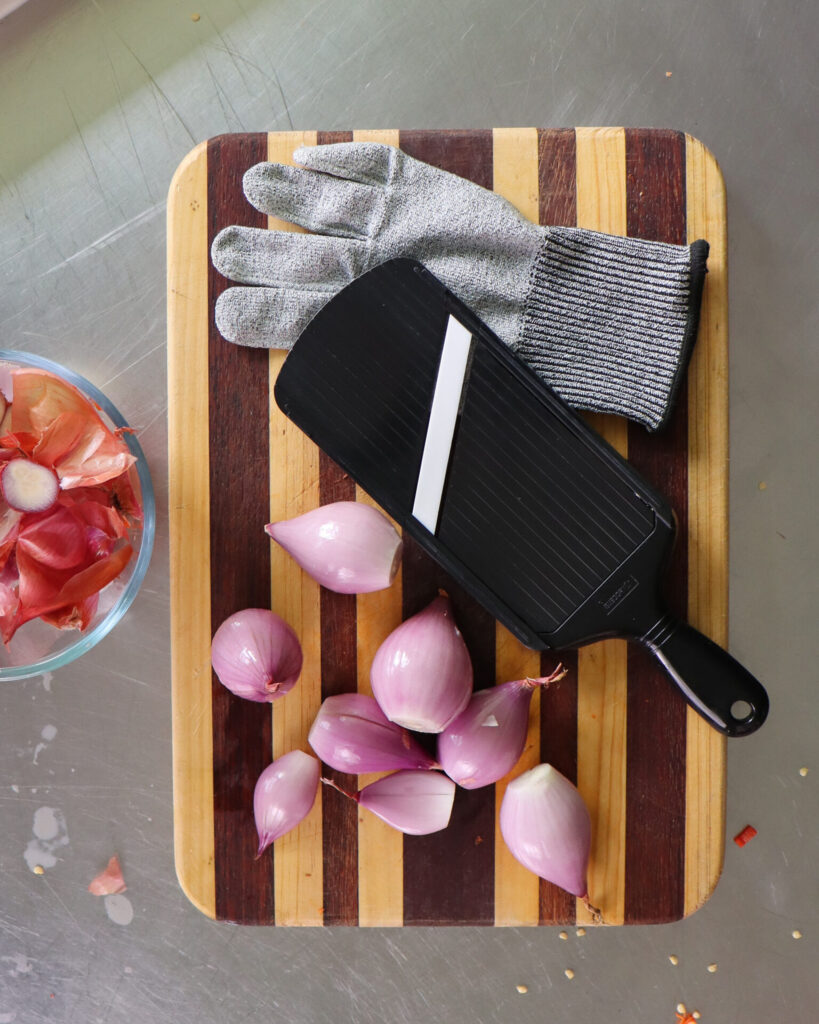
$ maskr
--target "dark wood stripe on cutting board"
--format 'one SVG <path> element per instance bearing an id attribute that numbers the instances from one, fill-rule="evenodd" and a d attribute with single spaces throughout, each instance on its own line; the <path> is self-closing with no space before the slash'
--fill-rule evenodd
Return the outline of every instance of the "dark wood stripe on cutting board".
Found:
<path id="1" fill-rule="evenodd" d="M 683 916 L 684 890 L 686 742 L 686 704 L 677 689 L 670 684 L 654 658 L 644 648 L 631 643 L 628 658 L 625 922 L 655 923 L 676 920 Z M 627 228 L 630 236 L 681 244 L 686 242 L 685 140 L 681 132 L 626 130 L 627 202 Z M 630 424 L 628 444 L 629 460 L 670 502 L 679 520 L 677 541 L 666 576 L 667 601 L 674 613 L 686 618 L 688 577 L 687 388 L 683 384 L 669 425 L 661 432 L 650 435 L 641 426 Z"/>
<path id="2" fill-rule="evenodd" d="M 358 806 L 334 788 L 325 786 L 322 792 L 323 898 L 323 925 L 358 925 Z M 320 596 L 321 640 L 321 700 L 331 695 L 357 691 L 356 595 L 339 594 L 321 587 Z M 354 501 L 356 496 L 355 482 L 323 451 L 319 452 L 319 491 L 321 505 L 339 501 Z M 347 792 L 356 792 L 357 777 L 323 766 L 323 774 Z M 352 132 L 317 132 L 317 145 L 353 141 Z"/>
<path id="3" fill-rule="evenodd" d="M 565 678 L 541 691 L 540 718 L 540 762 L 549 763 L 573 782 L 577 780 L 577 652 L 573 650 L 544 652 L 541 659 L 541 675 L 550 674 L 559 660 L 569 670 Z M 570 227 L 576 225 L 576 179 L 575 134 L 573 129 L 540 130 L 538 134 L 538 163 L 539 219 L 541 224 Z M 574 923 L 576 902 L 575 897 L 541 878 L 539 886 L 539 923 L 543 925 Z"/>
<path id="4" fill-rule="evenodd" d="M 572 227 L 576 225 L 576 142 L 574 129 L 542 130 L 538 130 L 538 172 L 539 224 L 546 226 Z"/>
<path id="5" fill-rule="evenodd" d="M 209 418 L 210 484 L 211 620 L 214 631 L 227 616 L 245 607 L 270 607 L 269 543 L 261 527 L 269 519 L 268 450 L 268 352 L 230 344 L 220 336 L 212 316 L 217 296 L 230 284 L 208 264 L 210 413 Z M 212 693 L 215 907 L 216 918 L 246 922 L 272 923 L 274 914 L 273 849 L 256 860 L 257 841 L 252 804 L 256 778 L 272 759 L 272 722 L 269 704 L 237 699 L 223 687 L 214 674 Z M 208 141 L 208 248 L 217 232 L 232 223 L 265 228 L 268 219 L 248 205 L 242 191 L 242 175 L 247 168 L 266 158 L 267 139 L 265 134 L 219 136 Z"/>
<path id="6" fill-rule="evenodd" d="M 450 827 L 431 836 L 404 836 L 404 923 L 408 925 L 492 925 L 494 921 L 494 786 L 472 791 L 457 789 Z M 456 619 L 472 656 L 476 689 L 489 687 L 495 684 L 495 621 L 424 553 L 410 538 L 405 538 L 403 565 L 403 618 L 413 615 L 434 599 L 439 588 L 445 589 L 452 599 Z M 491 190 L 493 182 L 492 131 L 460 131 L 434 134 L 420 131 L 401 131 L 400 149 L 419 159 L 468 178 Z"/>

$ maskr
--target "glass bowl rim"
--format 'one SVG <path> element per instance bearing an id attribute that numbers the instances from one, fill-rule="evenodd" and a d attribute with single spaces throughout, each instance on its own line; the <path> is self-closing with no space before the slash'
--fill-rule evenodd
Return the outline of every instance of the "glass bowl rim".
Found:
<path id="1" fill-rule="evenodd" d="M 144 451 L 119 410 L 97 387 L 80 374 L 45 357 L 14 350 L 0 350 L 0 362 L 16 363 L 48 371 L 76 387 L 97 404 L 117 428 L 125 428 L 122 438 L 136 458 L 135 465 L 140 486 L 143 515 L 141 542 L 132 574 L 117 602 L 99 622 L 86 633 L 78 633 L 76 641 L 61 651 L 28 664 L 0 667 L 0 680 L 21 679 L 47 673 L 70 663 L 88 651 L 107 635 L 127 612 L 143 582 L 152 555 L 155 537 L 156 515 L 154 490 Z"/>

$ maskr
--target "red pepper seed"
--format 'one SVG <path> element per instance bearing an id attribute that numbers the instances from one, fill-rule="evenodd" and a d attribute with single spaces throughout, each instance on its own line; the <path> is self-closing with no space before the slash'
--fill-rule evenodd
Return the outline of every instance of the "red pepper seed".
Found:
<path id="1" fill-rule="evenodd" d="M 745 845 L 758 834 L 756 829 L 752 825 L 747 825 L 734 837 L 734 841 L 740 848 Z"/>

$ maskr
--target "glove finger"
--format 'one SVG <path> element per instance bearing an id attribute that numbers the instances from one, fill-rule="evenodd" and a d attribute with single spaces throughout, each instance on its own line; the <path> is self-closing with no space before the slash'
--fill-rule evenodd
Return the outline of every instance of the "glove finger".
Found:
<path id="1" fill-rule="evenodd" d="M 310 169 L 324 172 L 340 178 L 367 184 L 383 185 L 389 181 L 398 162 L 405 157 L 397 148 L 379 143 L 365 142 L 348 142 L 316 146 L 302 146 L 293 153 L 294 159 L 298 164 Z"/>
<path id="2" fill-rule="evenodd" d="M 252 205 L 261 211 L 299 225 L 312 231 L 350 238 L 367 238 L 371 224 L 378 222 L 383 204 L 383 195 L 381 191 L 370 186 L 329 176 L 302 168 L 272 163 L 261 163 L 252 167 L 245 173 L 243 181 L 245 194 Z"/>
<path id="3" fill-rule="evenodd" d="M 327 237 L 319 235 L 234 226 L 222 230 L 213 241 L 211 255 L 214 266 L 224 277 L 242 284 L 282 288 L 306 286 L 312 289 L 326 288 L 336 291 L 362 273 L 366 266 L 367 248 L 361 241 Z"/>
<path id="4" fill-rule="evenodd" d="M 332 290 L 315 292 L 246 287 L 234 287 L 226 290 L 217 298 L 215 313 L 216 324 L 221 334 L 229 341 L 252 347 L 290 349 L 306 325 L 332 296 Z"/>

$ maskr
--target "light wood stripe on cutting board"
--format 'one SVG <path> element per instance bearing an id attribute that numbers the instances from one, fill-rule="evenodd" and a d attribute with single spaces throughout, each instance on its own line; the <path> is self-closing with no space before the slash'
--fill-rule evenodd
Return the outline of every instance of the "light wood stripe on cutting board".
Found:
<path id="1" fill-rule="evenodd" d="M 714 156 L 697 140 L 686 136 L 687 241 L 706 238 L 710 247 L 698 338 L 690 366 L 688 384 L 689 428 L 689 622 L 721 645 L 727 645 L 728 589 L 728 413 L 727 390 L 728 354 L 727 253 L 725 194 L 723 177 Z M 724 856 L 725 780 L 726 739 L 689 707 L 687 711 L 685 867 L 684 914 L 693 913 L 709 897 L 719 877 Z"/>
<path id="2" fill-rule="evenodd" d="M 206 915 L 215 916 L 214 836 L 211 708 L 209 510 L 209 462 L 207 430 L 193 430 L 190 425 L 208 422 L 208 296 L 206 268 L 208 260 L 206 143 L 196 147 L 179 166 L 169 189 L 168 250 L 168 332 L 177 342 L 168 349 L 169 435 L 176 457 L 169 481 L 171 628 L 175 641 L 172 647 L 172 703 L 174 762 L 174 827 L 175 861 L 180 884 L 190 900 Z M 190 622 L 198 623 L 196 629 L 188 628 Z"/>
<path id="3" fill-rule="evenodd" d="M 360 809 L 358 817 L 358 860 L 359 866 L 358 917 L 360 926 L 399 926 L 403 924 L 403 835 L 369 812 Z M 392 586 L 378 592 L 357 595 L 357 619 L 358 691 L 371 697 L 370 668 L 375 653 L 383 640 L 402 622 L 402 577 L 400 569 Z M 360 789 L 389 772 L 361 774 L 357 779 Z M 361 488 L 357 488 L 357 500 L 376 505 Z"/>
<path id="4" fill-rule="evenodd" d="M 361 810 L 358 819 L 359 895 L 359 924 L 363 926 L 399 926 L 403 924 L 403 835 L 373 815 Z M 383 639 L 402 621 L 402 577 L 400 571 L 391 587 L 376 593 L 357 595 L 357 648 L 359 692 L 372 696 L 370 680 L 370 664 Z M 358 130 L 353 133 L 356 142 L 373 142 L 398 146 L 398 130 Z M 371 773 L 359 776 L 360 788 L 388 773 Z M 361 488 L 356 488 L 357 500 L 375 504 Z"/>
<path id="5" fill-rule="evenodd" d="M 590 810 L 593 824 L 592 848 L 588 878 L 590 899 L 601 911 L 606 924 L 623 923 L 625 899 L 625 840 L 627 661 L 626 641 L 610 640 L 583 647 L 578 652 L 578 787 Z M 626 235 L 625 130 L 577 128 L 576 133 L 576 178 L 577 226 L 617 235 Z M 627 428 L 625 419 L 595 415 L 588 420 L 622 455 L 627 456 Z M 576 911 L 578 923 L 591 922 L 590 914 L 579 900 Z"/>
<path id="6" fill-rule="evenodd" d="M 537 925 L 539 918 L 539 879 L 512 856 L 501 835 L 499 824 L 499 809 L 508 782 L 540 762 L 540 692 L 535 688 L 530 709 L 529 726 L 523 755 L 513 771 L 495 786 L 495 925 Z M 538 164 L 538 132 L 532 128 L 494 129 L 493 138 L 493 189 L 512 203 L 525 216 L 537 224 L 539 211 Z M 497 683 L 539 675 L 540 653 L 527 648 L 497 622 L 495 663 Z"/>
<path id="7" fill-rule="evenodd" d="M 325 785 L 322 790 L 323 900 L 323 921 L 325 925 L 356 925 L 358 921 L 358 806 L 346 794 L 356 792 L 357 777 L 325 766 L 323 776 L 336 786 Z M 322 587 L 320 591 L 321 649 L 321 699 L 357 691 L 356 595 L 337 593 Z M 319 455 L 321 504 L 355 501 L 356 483 L 322 450 Z M 322 132 L 316 133 L 319 146 L 352 141 L 352 132 Z"/>
<path id="8" fill-rule="evenodd" d="M 318 585 L 277 545 L 271 542 L 271 607 L 288 621 L 301 639 L 305 663 L 298 685 L 273 708 L 273 752 L 276 757 L 297 748 L 310 752 L 306 736 L 321 702 L 320 602 Z M 276 925 L 320 925 L 323 917 L 322 800 L 321 787 L 314 807 L 302 823 L 274 844 L 275 898 Z M 319 449 L 280 412 L 273 397 L 274 382 L 286 353 L 272 349 L 269 355 L 270 392 L 270 520 L 294 517 L 319 505 Z M 268 135 L 268 160 L 290 164 L 295 147 L 316 144 L 316 132 L 277 132 Z M 293 226 L 269 217 L 268 228 L 291 230 Z"/>

